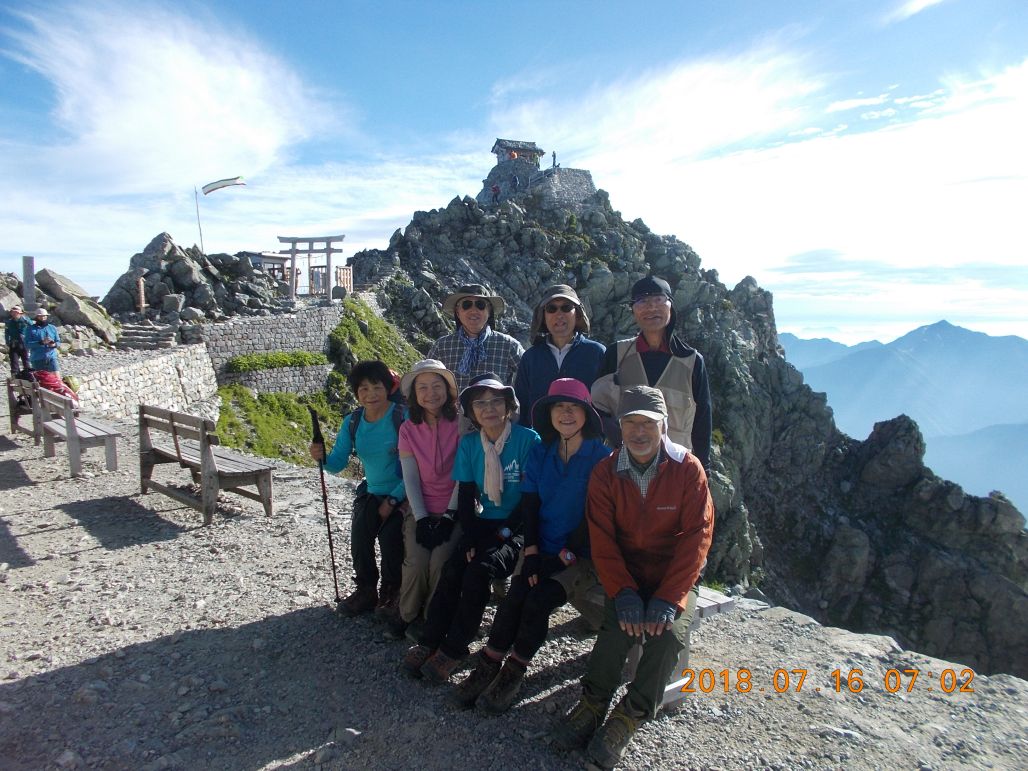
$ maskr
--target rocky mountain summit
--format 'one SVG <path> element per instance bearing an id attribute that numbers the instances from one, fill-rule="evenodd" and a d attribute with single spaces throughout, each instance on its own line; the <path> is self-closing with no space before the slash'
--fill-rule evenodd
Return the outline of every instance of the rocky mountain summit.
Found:
<path id="1" fill-rule="evenodd" d="M 720 282 L 716 271 L 702 269 L 700 257 L 677 237 L 656 235 L 639 219 L 626 223 L 602 189 L 577 202 L 563 203 L 540 186 L 492 205 L 466 195 L 437 210 L 415 213 L 407 227 L 394 233 L 386 249 L 361 251 L 352 258 L 355 282 L 376 284 L 386 316 L 422 348 L 453 327 L 440 311 L 441 300 L 460 284 L 481 283 L 505 298 L 508 310 L 497 326 L 525 342 L 534 304 L 546 285 L 564 282 L 577 288 L 592 321 L 593 336 L 608 344 L 635 331 L 627 299 L 634 280 L 653 272 L 672 285 L 680 333 L 706 357 L 714 400 L 715 443 L 711 481 L 718 521 L 706 575 L 744 591 L 757 587 L 776 602 L 811 615 L 823 623 L 894 636 L 908 647 L 969 664 L 983 671 L 1028 674 L 1028 541 L 1023 516 L 1003 497 L 976 498 L 936 476 L 923 464 L 924 442 L 916 425 L 903 415 L 878 424 L 867 441 L 856 441 L 837 430 L 824 395 L 812 391 L 784 357 L 776 333 L 771 295 L 748 276 L 731 289 Z"/>
<path id="2" fill-rule="evenodd" d="M 168 233 L 160 233 L 142 251 L 131 258 L 129 270 L 118 278 L 102 302 L 111 314 L 133 314 L 138 310 L 139 280 L 143 281 L 147 319 L 165 324 L 206 320 L 217 320 L 239 315 L 268 315 L 280 309 L 276 301 L 286 289 L 283 283 L 268 275 L 245 254 L 205 254 L 195 247 L 184 248 L 176 245 Z"/>

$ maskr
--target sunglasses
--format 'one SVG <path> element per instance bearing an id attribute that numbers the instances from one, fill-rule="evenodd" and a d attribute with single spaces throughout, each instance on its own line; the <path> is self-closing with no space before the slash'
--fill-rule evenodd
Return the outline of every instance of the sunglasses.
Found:
<path id="1" fill-rule="evenodd" d="M 575 306 L 570 303 L 558 304 L 549 304 L 545 306 L 545 312 L 549 314 L 554 314 L 558 312 L 565 313 L 565 314 L 573 312 L 575 310 Z"/>
<path id="2" fill-rule="evenodd" d="M 483 299 L 465 299 L 460 302 L 460 308 L 465 311 L 469 310 L 473 307 L 479 310 L 485 310 L 491 306 L 489 302 Z"/>

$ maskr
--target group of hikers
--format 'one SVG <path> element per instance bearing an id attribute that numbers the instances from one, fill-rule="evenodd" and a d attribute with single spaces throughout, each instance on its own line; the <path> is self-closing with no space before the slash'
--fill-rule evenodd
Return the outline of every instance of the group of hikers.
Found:
<path id="1" fill-rule="evenodd" d="M 21 305 L 14 305 L 9 311 L 5 323 L 4 338 L 8 353 L 12 377 L 36 381 L 44 388 L 75 399 L 76 395 L 61 379 L 58 349 L 61 342 L 57 328 L 49 322 L 49 313 L 43 306 L 35 310 L 32 322 L 27 318 Z"/>
<path id="2" fill-rule="evenodd" d="M 529 349 L 494 328 L 505 302 L 479 285 L 461 286 L 442 306 L 456 320 L 456 331 L 437 340 L 426 358 L 399 377 L 382 361 L 358 361 L 347 377 L 360 406 L 344 419 L 331 451 L 312 443 L 310 454 L 330 472 L 340 472 L 355 453 L 366 474 L 356 491 L 351 522 L 351 548 L 356 589 L 338 604 L 347 617 L 372 612 L 386 620 L 388 637 L 414 641 L 400 663 L 403 672 L 432 684 L 446 683 L 468 658 L 495 583 L 510 580 L 484 644 L 472 657 L 470 673 L 452 687 L 454 704 L 500 715 L 514 704 L 533 658 L 545 642 L 551 614 L 568 601 L 577 606 L 598 582 L 605 596 L 598 634 L 582 680 L 580 701 L 554 726 L 550 742 L 560 750 L 584 748 L 594 762 L 609 769 L 617 764 L 641 722 L 655 717 L 680 654 L 687 649 L 700 576 L 713 535 L 713 507 L 707 485 L 711 435 L 711 403 L 703 357 L 676 335 L 672 290 L 666 281 L 650 275 L 632 286 L 630 305 L 640 333 L 609 348 L 589 338 L 590 322 L 576 291 L 565 284 L 548 287 L 534 311 Z M 628 652 L 639 641 L 643 652 L 625 696 L 610 710 Z"/>

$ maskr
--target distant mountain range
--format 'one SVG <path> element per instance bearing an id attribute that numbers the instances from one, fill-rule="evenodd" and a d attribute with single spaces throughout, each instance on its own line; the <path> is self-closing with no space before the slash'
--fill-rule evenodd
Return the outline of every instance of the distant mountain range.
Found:
<path id="1" fill-rule="evenodd" d="M 1028 476 L 1025 472 L 1028 448 L 1028 340 L 1016 336 L 994 337 L 942 321 L 916 329 L 887 345 L 874 340 L 850 346 L 826 339 L 804 340 L 787 333 L 778 335 L 788 361 L 798 368 L 812 389 L 827 393 L 839 429 L 856 438 L 866 438 L 875 422 L 905 414 L 916 420 L 927 442 L 926 464 L 941 476 L 956 481 L 979 496 L 999 488 L 1028 512 Z"/>

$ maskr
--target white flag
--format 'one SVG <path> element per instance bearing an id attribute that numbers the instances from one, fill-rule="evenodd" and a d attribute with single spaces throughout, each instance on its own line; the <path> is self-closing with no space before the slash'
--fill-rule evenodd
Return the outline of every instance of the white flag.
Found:
<path id="1" fill-rule="evenodd" d="M 244 185 L 246 184 L 242 176 L 223 179 L 202 186 L 202 191 L 205 195 L 222 188 L 235 185 Z"/>

